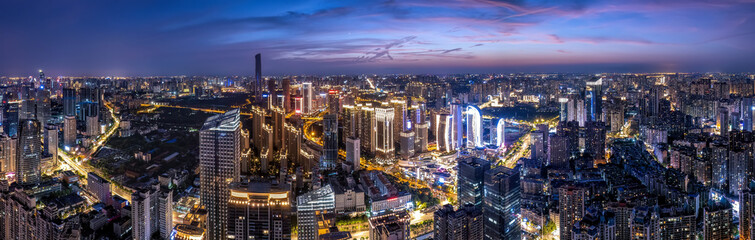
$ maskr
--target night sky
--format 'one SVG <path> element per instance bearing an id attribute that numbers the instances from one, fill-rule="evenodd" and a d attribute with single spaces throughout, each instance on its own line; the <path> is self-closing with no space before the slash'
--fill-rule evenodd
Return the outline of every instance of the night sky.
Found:
<path id="1" fill-rule="evenodd" d="M 620 1 L 512 0 L 427 1 L 413 0 L 385 1 L 140 1 L 37 1 L 5 0 L 0 3 L 0 75 L 19 76 L 33 75 L 41 67 L 49 76 L 66 75 L 129 76 L 214 74 L 219 75 L 254 74 L 253 54 L 263 53 L 263 75 L 299 74 L 544 72 L 755 71 L 755 1 L 751 0 L 626 0 Z"/>

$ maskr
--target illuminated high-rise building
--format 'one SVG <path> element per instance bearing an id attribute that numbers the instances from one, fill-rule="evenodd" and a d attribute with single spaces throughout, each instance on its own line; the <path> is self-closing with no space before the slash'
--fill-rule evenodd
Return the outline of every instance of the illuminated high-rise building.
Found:
<path id="1" fill-rule="evenodd" d="M 17 150 L 16 151 L 17 143 L 17 139 L 9 137 L 7 134 L 0 134 L 0 173 L 16 172 Z"/>
<path id="2" fill-rule="evenodd" d="M 273 107 L 271 113 L 273 121 L 272 128 L 273 126 L 273 141 L 275 149 L 282 149 L 284 144 L 284 131 L 285 113 L 283 109 L 279 107 Z"/>
<path id="3" fill-rule="evenodd" d="M 467 148 L 480 148 L 484 147 L 482 136 L 483 131 L 482 124 L 482 116 L 479 108 L 475 106 L 468 106 L 466 115 L 467 133 L 466 135 L 467 139 Z"/>
<path id="4" fill-rule="evenodd" d="M 290 218 L 291 208 L 289 191 L 286 186 L 271 185 L 269 182 L 244 182 L 232 182 L 230 189 L 230 198 L 228 204 L 228 229 L 227 234 L 229 239 L 253 239 L 286 240 L 291 238 L 291 227 Z"/>
<path id="5" fill-rule="evenodd" d="M 353 167 L 353 170 L 356 171 L 360 170 L 360 139 L 355 137 L 348 137 L 345 142 L 346 148 L 346 161 L 351 163 Z"/>
<path id="6" fill-rule="evenodd" d="M 415 135 L 413 131 L 405 131 L 400 133 L 400 153 L 402 157 L 406 159 L 411 157 L 414 155 L 415 151 L 415 146 L 414 148 L 415 140 Z"/>
<path id="7" fill-rule="evenodd" d="M 64 118 L 63 143 L 64 147 L 72 147 L 76 145 L 77 130 L 76 125 L 76 120 L 75 116 L 65 116 Z"/>
<path id="8" fill-rule="evenodd" d="M 311 113 L 314 109 L 313 108 L 313 87 L 311 82 L 301 83 L 301 92 L 303 96 L 302 103 L 302 112 L 303 114 L 307 114 Z"/>
<path id="9" fill-rule="evenodd" d="M 739 226 L 740 240 L 751 240 L 755 237 L 750 234 L 753 230 L 753 217 L 755 217 L 755 182 L 750 182 L 747 188 L 742 189 L 739 194 Z"/>
<path id="10" fill-rule="evenodd" d="M 290 88 L 290 79 L 287 78 L 282 80 L 283 101 L 283 109 L 286 114 L 290 113 L 292 108 Z"/>
<path id="11" fill-rule="evenodd" d="M 297 215 L 298 239 L 307 240 L 315 240 L 319 239 L 319 231 L 320 225 L 319 223 L 325 214 L 335 212 L 335 195 L 330 184 L 322 187 L 297 197 Z"/>
<path id="12" fill-rule="evenodd" d="M 300 166 L 309 167 L 309 165 L 302 162 L 301 159 L 300 153 L 302 141 L 302 131 L 298 128 L 293 125 L 294 124 L 285 123 L 286 141 L 285 139 L 286 144 L 285 146 L 287 159 L 293 163 L 300 165 Z"/>
<path id="13" fill-rule="evenodd" d="M 455 150 L 460 149 L 463 145 L 463 133 L 464 131 L 462 123 L 463 111 L 463 106 L 457 103 L 452 103 L 450 107 L 451 115 L 451 120 L 450 124 L 451 128 L 451 134 L 453 135 L 450 139 L 452 142 L 452 148 Z"/>
<path id="14" fill-rule="evenodd" d="M 230 194 L 229 183 L 239 180 L 241 152 L 240 145 L 240 111 L 236 109 L 222 114 L 216 115 L 207 119 L 200 130 L 199 156 L 200 172 L 200 197 L 201 203 L 208 210 L 206 240 L 213 240 L 226 239 L 226 232 L 228 220 L 227 207 Z"/>
<path id="15" fill-rule="evenodd" d="M 500 148 L 505 147 L 505 120 L 500 118 L 496 126 L 496 134 L 495 132 L 496 138 L 496 146 Z"/>
<path id="16" fill-rule="evenodd" d="M 63 112 L 65 116 L 75 116 L 76 114 L 77 96 L 77 90 L 74 88 L 67 88 L 63 89 L 63 99 L 62 97 L 63 105 Z"/>
<path id="17" fill-rule="evenodd" d="M 94 137 L 98 136 L 100 133 L 100 128 L 99 121 L 97 116 L 88 116 L 84 119 L 86 119 L 86 132 L 87 136 Z"/>
<path id="18" fill-rule="evenodd" d="M 45 128 L 43 135 L 44 135 L 44 155 L 52 157 L 52 162 L 56 163 L 58 158 L 57 154 L 59 145 L 59 131 L 57 126 L 55 125 L 48 124 Z"/>
<path id="19" fill-rule="evenodd" d="M 324 169 L 331 169 L 335 168 L 338 158 L 338 123 L 336 114 L 326 114 L 323 119 L 323 160 L 320 166 Z"/>
<path id="20" fill-rule="evenodd" d="M 458 167 L 457 180 L 457 196 L 460 207 L 469 204 L 476 206 L 481 206 L 483 199 L 483 186 L 485 171 L 490 170 L 490 162 L 479 158 L 469 157 L 458 160 L 457 169 Z"/>
<path id="21" fill-rule="evenodd" d="M 19 133 L 17 149 L 17 178 L 20 183 L 25 184 L 33 184 L 39 182 L 41 175 L 40 165 L 42 152 L 41 131 L 39 122 L 35 119 L 27 119 L 21 121 L 19 125 Z"/>
<path id="22" fill-rule="evenodd" d="M 452 116 L 448 114 L 437 114 L 435 119 L 434 134 L 436 136 L 436 140 L 437 150 L 447 152 L 454 150 L 454 142 L 453 137 L 455 136 L 452 131 L 452 127 L 453 121 Z"/>
<path id="23" fill-rule="evenodd" d="M 732 223 L 733 221 L 733 209 L 731 205 L 728 201 L 715 202 L 711 201 L 704 207 L 703 218 L 703 234 L 702 239 L 707 240 L 714 240 L 725 239 L 723 240 L 733 239 Z"/>
<path id="24" fill-rule="evenodd" d="M 340 110 L 340 98 L 339 91 L 334 89 L 332 89 L 328 91 L 327 100 L 327 109 L 330 114 L 338 114 Z"/>
<path id="25" fill-rule="evenodd" d="M 50 119 L 51 115 L 51 106 L 50 93 L 49 89 L 37 89 L 36 93 L 35 104 L 35 114 L 38 121 L 42 124 L 46 124 L 49 119 Z"/>
<path id="26" fill-rule="evenodd" d="M 395 153 L 393 129 L 394 123 L 394 109 L 387 107 L 377 107 L 374 109 L 375 113 L 375 124 L 373 132 L 373 141 L 379 159 L 388 160 L 393 159 Z"/>
<path id="27" fill-rule="evenodd" d="M 603 121 L 602 100 L 602 78 L 592 82 L 587 82 L 586 87 L 588 103 L 588 116 L 589 114 L 588 121 Z"/>
<path id="28" fill-rule="evenodd" d="M 263 98 L 262 97 L 262 88 L 263 88 L 261 68 L 261 53 L 260 55 L 259 53 L 255 55 L 255 70 L 254 89 L 254 93 L 258 102 L 261 102 Z"/>
<path id="29" fill-rule="evenodd" d="M 520 220 L 519 220 L 521 200 L 520 176 L 518 168 L 511 169 L 503 166 L 499 166 L 492 169 L 486 170 L 484 174 L 483 199 L 483 203 L 482 207 L 483 211 L 484 239 L 488 240 L 501 239 L 521 239 Z"/>
<path id="30" fill-rule="evenodd" d="M 576 187 L 572 185 L 567 185 L 558 189 L 559 197 L 559 201 L 558 205 L 559 211 L 559 226 L 566 226 L 559 229 L 559 233 L 560 239 L 571 240 L 572 238 L 572 228 L 567 226 L 574 226 L 575 223 L 581 220 L 585 212 L 585 193 L 584 189 Z"/>
<path id="31" fill-rule="evenodd" d="M 11 137 L 15 137 L 17 135 L 18 131 L 19 119 L 20 115 L 19 110 L 19 103 L 15 102 L 11 103 L 10 101 L 6 103 L 4 99 L 3 108 L 4 106 L 3 113 L 3 121 L 2 123 L 3 127 L 3 131 Z"/>

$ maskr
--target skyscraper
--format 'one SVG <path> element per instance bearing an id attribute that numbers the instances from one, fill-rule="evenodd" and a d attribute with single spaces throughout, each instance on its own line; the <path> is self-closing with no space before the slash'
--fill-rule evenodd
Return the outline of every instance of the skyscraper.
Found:
<path id="1" fill-rule="evenodd" d="M 111 205 L 113 200 L 112 195 L 110 182 L 93 172 L 89 172 L 87 178 L 87 189 L 97 197 L 97 200 L 107 205 Z"/>
<path id="2" fill-rule="evenodd" d="M 377 107 L 374 109 L 375 115 L 375 126 L 372 134 L 376 152 L 377 152 L 376 157 L 382 160 L 389 160 L 393 159 L 395 152 L 393 129 L 394 123 L 394 109 L 389 107 Z"/>
<path id="3" fill-rule="evenodd" d="M 76 143 L 77 130 L 76 127 L 76 120 L 75 116 L 65 116 L 64 119 L 64 130 L 63 145 L 66 147 L 72 147 L 77 144 Z"/>
<path id="4" fill-rule="evenodd" d="M 155 184 L 147 189 L 142 189 L 133 193 L 131 197 L 132 199 L 132 221 L 133 231 L 132 235 L 134 240 L 151 240 L 153 234 L 158 233 L 162 239 L 168 239 L 173 227 L 172 220 L 172 191 L 161 191 L 159 184 Z"/>
<path id="5" fill-rule="evenodd" d="M 97 116 L 88 116 L 84 119 L 86 119 L 86 132 L 87 136 L 94 137 L 98 136 L 100 133 L 100 128 L 99 121 Z"/>
<path id="6" fill-rule="evenodd" d="M 0 134 L 0 173 L 16 172 L 17 152 L 17 139 L 9 137 L 7 134 Z"/>
<path id="7" fill-rule="evenodd" d="M 743 188 L 739 195 L 739 226 L 740 240 L 752 240 L 754 236 L 750 234 L 753 229 L 753 216 L 755 216 L 755 182 L 750 182 L 746 188 Z"/>
<path id="8" fill-rule="evenodd" d="M 45 127 L 44 134 L 44 155 L 53 157 L 53 162 L 57 162 L 57 157 L 59 142 L 59 131 L 56 125 L 49 124 Z"/>
<path id="9" fill-rule="evenodd" d="M 228 219 L 227 208 L 230 193 L 229 188 L 229 183 L 239 180 L 241 151 L 240 146 L 240 110 L 236 109 L 222 114 L 216 115 L 207 119 L 200 130 L 199 149 L 200 175 L 200 196 L 201 204 L 205 206 L 208 212 L 206 239 L 211 240 L 225 239 Z"/>
<path id="10" fill-rule="evenodd" d="M 9 135 L 7 136 L 14 137 L 17 135 L 19 122 L 19 103 L 15 102 L 13 103 L 7 102 L 9 103 L 4 103 L 3 116 L 3 131 Z"/>
<path id="11" fill-rule="evenodd" d="M 746 98 L 742 98 L 741 108 L 743 123 L 743 130 L 746 131 L 753 131 L 753 111 L 755 111 L 755 105 L 753 105 L 753 99 L 752 97 L 748 97 Z"/>
<path id="12" fill-rule="evenodd" d="M 72 88 L 67 88 L 63 89 L 63 100 L 62 98 L 64 111 L 63 112 L 65 116 L 75 116 L 76 114 L 77 93 L 76 89 Z"/>
<path id="13" fill-rule="evenodd" d="M 290 79 L 287 78 L 282 80 L 283 101 L 283 108 L 286 114 L 290 112 L 291 112 L 291 103 L 290 84 Z"/>
<path id="14" fill-rule="evenodd" d="M 313 94 L 312 83 L 310 82 L 304 82 L 306 83 L 302 83 L 301 90 L 303 96 L 302 111 L 303 114 L 308 114 L 312 112 L 313 111 L 313 107 L 312 103 L 313 99 Z"/>
<path id="15" fill-rule="evenodd" d="M 457 103 L 452 103 L 450 108 L 451 114 L 451 120 L 450 124 L 451 128 L 451 133 L 453 136 L 449 139 L 452 140 L 452 150 L 456 150 L 461 148 L 463 144 L 463 131 L 464 133 L 462 122 L 462 114 L 463 110 L 461 105 Z"/>
<path id="16" fill-rule="evenodd" d="M 259 53 L 255 55 L 255 80 L 254 87 L 255 91 L 254 92 L 258 103 L 262 101 L 262 88 L 263 83 L 262 83 L 261 62 L 261 54 Z"/>
<path id="17" fill-rule="evenodd" d="M 434 215 L 433 238 L 439 240 L 483 240 L 483 214 L 481 209 L 468 205 L 460 207 L 458 210 L 454 211 L 453 206 L 449 205 L 444 205 L 441 209 L 436 211 Z"/>
<path id="18" fill-rule="evenodd" d="M 256 239 L 283 240 L 291 238 L 290 213 L 291 209 L 290 202 L 290 195 L 287 186 L 274 186 L 267 182 L 235 182 L 230 185 L 231 196 L 228 205 L 228 236 L 234 239 Z"/>
<path id="19" fill-rule="evenodd" d="M 564 226 L 559 229 L 560 239 L 567 240 L 572 240 L 572 226 L 577 222 L 581 220 L 585 212 L 585 191 L 582 189 L 571 185 L 567 185 L 558 189 L 559 195 L 559 226 Z"/>
<path id="20" fill-rule="evenodd" d="M 298 239 L 305 240 L 315 240 L 319 239 L 319 226 L 318 221 L 324 214 L 335 211 L 335 196 L 332 188 L 329 184 L 325 186 L 297 197 L 297 215 Z"/>
<path id="21" fill-rule="evenodd" d="M 360 139 L 352 136 L 347 138 L 345 143 L 346 147 L 346 161 L 351 163 L 353 167 L 353 170 L 356 171 L 360 170 Z"/>
<path id="22" fill-rule="evenodd" d="M 725 137 L 723 138 L 728 138 L 729 126 L 729 113 L 728 108 L 721 106 L 718 110 L 717 114 L 716 123 L 716 127 L 719 131 L 719 135 Z"/>
<path id="23" fill-rule="evenodd" d="M 323 161 L 321 164 L 324 169 L 331 169 L 335 168 L 338 158 L 338 127 L 337 114 L 330 113 L 325 115 L 323 119 Z"/>
<path id="24" fill-rule="evenodd" d="M 41 134 L 40 124 L 34 119 L 21 120 L 19 131 L 19 141 L 17 149 L 17 180 L 23 184 L 33 184 L 39 182 L 41 173 L 40 164 L 42 152 Z"/>
<path id="25" fill-rule="evenodd" d="M 711 202 L 704 208 L 703 219 L 703 240 L 728 240 L 733 239 L 732 224 L 733 218 L 732 205 L 725 201 L 717 202 Z"/>
<path id="26" fill-rule="evenodd" d="M 35 107 L 35 111 L 37 120 L 43 125 L 47 123 L 51 116 L 51 110 L 50 93 L 49 89 L 42 88 L 36 90 Z"/>
<path id="27" fill-rule="evenodd" d="M 588 101 L 589 107 L 588 112 L 590 121 L 603 121 L 602 100 L 602 79 L 598 79 L 597 81 L 591 82 L 587 82 L 586 87 L 588 94 L 586 97 L 588 98 L 589 102 Z"/>
<path id="28" fill-rule="evenodd" d="M 340 100 L 339 91 L 334 89 L 332 89 L 328 91 L 327 100 L 329 101 L 327 102 L 328 112 L 331 114 L 338 114 L 340 110 Z"/>
<path id="29" fill-rule="evenodd" d="M 467 109 L 466 120 L 467 128 L 467 148 L 481 148 L 484 146 L 482 136 L 483 132 L 482 121 L 482 115 L 479 108 L 475 106 L 468 106 Z"/>
<path id="30" fill-rule="evenodd" d="M 510 169 L 503 166 L 499 166 L 484 172 L 484 195 L 483 214 L 485 233 L 484 239 L 488 240 L 501 239 L 521 239 L 520 221 L 518 217 L 520 213 L 521 192 L 519 168 Z"/>
<path id="31" fill-rule="evenodd" d="M 460 206 L 468 204 L 476 206 L 481 206 L 483 199 L 483 184 L 485 172 L 490 169 L 490 162 L 479 158 L 468 157 L 463 159 L 458 160 L 457 187 L 457 192 L 458 202 Z"/>

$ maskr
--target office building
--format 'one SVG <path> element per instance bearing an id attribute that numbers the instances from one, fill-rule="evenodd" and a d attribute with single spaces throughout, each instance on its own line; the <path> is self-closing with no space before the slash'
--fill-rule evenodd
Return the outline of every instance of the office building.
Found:
<path id="1" fill-rule="evenodd" d="M 374 109 L 375 113 L 375 126 L 372 134 L 376 152 L 377 152 L 376 157 L 384 161 L 392 160 L 395 154 L 394 137 L 393 133 L 394 119 L 394 109 L 386 107 L 377 107 Z"/>
<path id="2" fill-rule="evenodd" d="M 287 115 L 290 111 L 291 113 L 292 105 L 291 101 L 290 84 L 290 79 L 286 78 L 282 80 L 283 101 L 283 110 Z"/>
<path id="3" fill-rule="evenodd" d="M 334 212 L 335 206 L 335 196 L 332 188 L 329 184 L 320 188 L 307 193 L 298 197 L 297 200 L 297 215 L 298 239 L 307 240 L 319 240 L 320 224 L 318 224 L 326 213 Z"/>
<path id="4" fill-rule="evenodd" d="M 352 164 L 353 168 L 353 171 L 357 171 L 361 169 L 360 162 L 360 142 L 359 138 L 354 137 L 350 137 L 346 139 L 346 161 Z"/>
<path id="5" fill-rule="evenodd" d="M 482 115 L 480 109 L 475 106 L 467 106 L 466 120 L 467 126 L 466 130 L 467 148 L 480 148 L 484 147 L 482 136 L 483 132 L 482 123 Z"/>
<path id="6" fill-rule="evenodd" d="M 400 133 L 400 154 L 402 158 L 407 159 L 413 156 L 414 156 L 415 150 L 415 136 L 414 132 L 410 131 L 405 131 Z"/>
<path id="7" fill-rule="evenodd" d="M 434 212 L 433 238 L 437 240 L 450 240 L 454 239 L 467 240 L 483 240 L 483 217 L 482 210 L 469 205 L 460 207 L 458 210 L 454 211 L 453 206 L 449 205 L 444 205 L 438 210 Z"/>
<path id="8" fill-rule="evenodd" d="M 107 205 L 113 204 L 113 200 L 111 190 L 111 185 L 109 181 L 101 177 L 93 172 L 89 172 L 87 178 L 87 189 L 95 195 L 99 201 Z"/>
<path id="9" fill-rule="evenodd" d="M 321 164 L 322 169 L 334 169 L 338 161 L 338 123 L 336 114 L 326 114 L 323 119 L 323 155 L 323 160 Z"/>
<path id="10" fill-rule="evenodd" d="M 36 92 L 35 107 L 35 111 L 36 119 L 43 125 L 47 123 L 51 116 L 51 108 L 50 93 L 49 89 L 37 89 Z"/>
<path id="11" fill-rule="evenodd" d="M 234 239 L 258 239 L 283 240 L 291 238 L 291 230 L 290 215 L 291 211 L 290 198 L 290 194 L 287 185 L 273 185 L 268 182 L 243 181 L 232 183 L 230 189 L 230 199 L 228 203 L 228 237 Z"/>
<path id="12" fill-rule="evenodd" d="M 99 120 L 97 116 L 88 116 L 84 119 L 86 119 L 86 130 L 87 136 L 93 137 L 93 138 L 99 135 L 100 133 L 100 129 Z"/>
<path id="13" fill-rule="evenodd" d="M 9 102 L 2 105 L 4 106 L 3 113 L 3 131 L 8 134 L 8 136 L 12 137 L 16 137 L 17 135 L 20 116 L 19 109 L 19 103 L 15 102 Z"/>
<path id="14" fill-rule="evenodd" d="M 260 55 L 259 53 L 255 55 L 255 70 L 254 89 L 254 93 L 258 102 L 261 102 L 263 98 L 262 97 L 263 88 L 261 63 L 261 53 Z"/>
<path id="15" fill-rule="evenodd" d="M 463 159 L 458 160 L 457 187 L 457 196 L 459 205 L 462 206 L 469 204 L 480 207 L 483 202 L 483 183 L 486 171 L 490 169 L 490 162 L 479 158 L 468 157 Z"/>
<path id="16" fill-rule="evenodd" d="M 199 137 L 200 191 L 201 204 L 206 207 L 208 214 L 206 240 L 212 240 L 225 239 L 227 226 L 227 205 L 229 198 L 228 183 L 239 180 L 241 151 L 240 146 L 240 110 L 236 109 L 222 114 L 216 115 L 207 119 L 200 130 Z"/>
<path id="17" fill-rule="evenodd" d="M 451 120 L 450 124 L 452 137 L 449 139 L 452 139 L 452 148 L 455 150 L 460 149 L 463 145 L 463 135 L 464 131 L 462 122 L 463 114 L 463 106 L 457 103 L 452 103 L 450 107 Z"/>
<path id="18" fill-rule="evenodd" d="M 370 235 L 369 239 L 380 240 L 385 240 L 408 239 L 410 238 L 410 225 L 409 227 L 410 219 L 409 214 L 405 211 L 399 211 L 376 216 L 374 216 L 369 218 Z"/>
<path id="19" fill-rule="evenodd" d="M 76 116 L 76 106 L 78 101 L 77 98 L 77 90 L 74 88 L 64 88 L 63 91 L 63 96 L 62 100 L 63 104 L 63 112 L 64 116 Z"/>
<path id="20" fill-rule="evenodd" d="M 77 133 L 76 122 L 76 118 L 73 116 L 65 116 L 64 118 L 63 143 L 64 147 L 74 147 L 76 144 Z"/>
<path id="21" fill-rule="evenodd" d="M 19 132 L 17 152 L 17 180 L 23 184 L 33 184 L 39 182 L 41 176 L 40 161 L 41 163 L 42 152 L 41 131 L 39 122 L 34 119 L 29 119 L 25 120 L 22 120 L 19 126 Z"/>
<path id="22" fill-rule="evenodd" d="M 420 123 L 413 125 L 416 127 L 414 128 L 415 134 L 415 143 L 414 145 L 416 154 L 417 153 L 423 153 L 427 151 L 428 149 L 428 136 L 429 132 L 430 124 L 429 122 L 422 122 L 424 123 Z"/>
<path id="23" fill-rule="evenodd" d="M 45 128 L 43 135 L 44 135 L 44 155 L 52 157 L 52 161 L 56 163 L 58 158 L 59 136 L 59 131 L 57 126 L 55 125 L 48 124 Z"/>
<path id="24" fill-rule="evenodd" d="M 521 228 L 519 219 L 521 202 L 520 172 L 519 168 L 510 169 L 503 166 L 499 166 L 485 171 L 484 177 L 483 214 L 485 232 L 484 233 L 484 239 L 488 240 L 505 239 L 521 239 Z"/>
<path id="25" fill-rule="evenodd" d="M 313 98 L 314 96 L 312 83 L 310 82 L 306 82 L 301 84 L 301 92 L 303 96 L 302 103 L 302 113 L 304 114 L 308 114 L 314 111 L 313 107 Z"/>
<path id="26" fill-rule="evenodd" d="M 453 138 L 455 136 L 452 131 L 452 126 L 453 120 L 451 115 L 447 114 L 437 114 L 435 118 L 434 130 L 434 134 L 436 138 L 436 144 L 439 151 L 445 152 L 449 152 L 455 149 L 454 144 L 455 142 Z"/>
<path id="27" fill-rule="evenodd" d="M 589 116 L 589 120 L 595 122 L 603 121 L 602 96 L 602 78 L 595 81 L 586 83 L 586 88 L 587 94 L 586 98 L 588 99 L 589 111 L 588 110 Z"/>

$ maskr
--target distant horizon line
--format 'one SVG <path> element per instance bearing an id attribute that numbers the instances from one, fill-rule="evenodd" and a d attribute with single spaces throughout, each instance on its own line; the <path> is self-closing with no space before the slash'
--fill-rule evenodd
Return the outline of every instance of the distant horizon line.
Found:
<path id="1" fill-rule="evenodd" d="M 561 74 L 584 75 L 630 75 L 634 74 L 643 75 L 657 74 L 672 75 L 677 74 L 682 75 L 705 74 L 720 74 L 743 75 L 748 75 L 755 74 L 755 71 L 751 72 L 730 72 L 708 71 L 706 72 L 596 72 L 592 73 L 588 72 L 516 72 L 494 73 L 445 73 L 441 74 L 425 73 L 387 73 L 383 74 L 373 73 L 347 74 L 303 74 L 281 75 L 263 75 L 262 78 L 309 77 L 349 76 L 441 76 L 479 75 L 494 75 L 498 76 L 505 75 L 556 75 Z M 206 75 L 133 75 L 129 76 L 107 75 L 94 76 L 80 75 L 69 75 L 49 76 L 46 78 L 160 78 L 169 77 L 171 78 L 180 77 L 254 77 L 254 74 L 246 75 L 230 74 L 232 75 L 222 75 L 208 74 Z M 10 79 L 37 78 L 33 75 L 25 76 L 12 76 L 0 75 L 0 79 Z"/>

